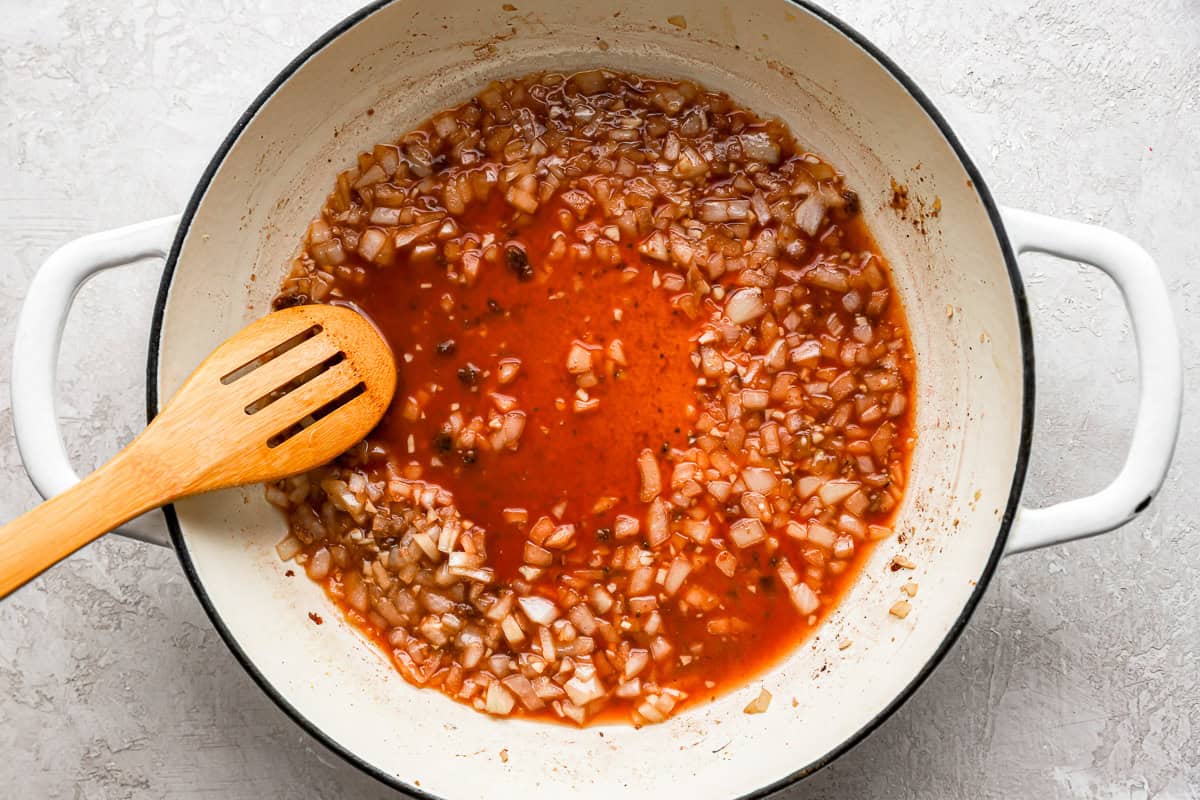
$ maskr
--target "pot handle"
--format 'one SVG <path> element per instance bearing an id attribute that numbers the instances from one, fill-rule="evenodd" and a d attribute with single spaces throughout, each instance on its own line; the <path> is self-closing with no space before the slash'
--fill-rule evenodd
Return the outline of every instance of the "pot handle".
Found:
<path id="1" fill-rule="evenodd" d="M 62 246 L 47 259 L 33 277 L 17 320 L 11 378 L 11 409 L 16 442 L 24 467 L 37 491 L 46 500 L 78 483 L 80 479 L 71 465 L 58 424 L 55 396 L 58 355 L 67 315 L 80 287 L 91 277 L 104 270 L 151 257 L 166 257 L 181 221 L 178 214 L 82 237 Z M 170 546 L 169 536 L 161 524 L 144 515 L 114 532 L 148 543 Z"/>
<path id="2" fill-rule="evenodd" d="M 1170 465 L 1180 425 L 1182 397 L 1182 370 L 1179 343 L 1166 286 L 1156 265 L 1146 250 L 1126 237 L 1105 228 L 1054 218 L 1022 210 L 1003 208 L 1002 217 L 1015 253 L 1040 252 L 1091 265 L 1107 273 L 1122 293 L 1136 341 L 1140 389 L 1138 411 L 1128 455 L 1118 475 L 1108 486 L 1093 495 L 1041 508 L 1020 507 L 1005 552 L 1011 554 L 1107 532 L 1121 526 L 1145 510 L 1161 486 Z"/>

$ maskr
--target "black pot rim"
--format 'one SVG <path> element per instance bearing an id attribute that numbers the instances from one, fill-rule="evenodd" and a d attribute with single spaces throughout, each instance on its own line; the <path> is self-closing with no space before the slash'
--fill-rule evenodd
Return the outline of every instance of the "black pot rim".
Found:
<path id="1" fill-rule="evenodd" d="M 864 50 L 907 91 L 939 129 L 968 175 L 994 229 L 1009 277 L 1020 331 L 1023 375 L 1023 401 L 1019 446 L 1012 484 L 992 552 L 969 599 L 936 650 L 915 677 L 880 712 L 832 751 L 778 780 L 742 796 L 737 800 L 758 800 L 788 787 L 817 772 L 860 743 L 910 698 L 941 662 L 958 639 L 983 596 L 1003 553 L 1019 504 L 1030 455 L 1034 410 L 1034 366 L 1031 324 L 1022 279 L 997 206 L 983 178 L 944 117 L 912 79 L 875 45 L 841 19 L 805 0 L 784 0 L 819 18 Z M 158 375 L 163 316 L 180 250 L 197 209 L 220 165 L 251 119 L 285 81 L 309 59 L 350 28 L 395 0 L 376 0 L 336 24 L 306 48 L 267 85 L 237 121 L 206 168 L 181 217 L 181 223 L 166 261 L 154 308 L 147 363 L 147 417 L 152 420 L 159 408 Z M 439 800 L 436 796 L 383 771 L 340 744 L 291 703 L 269 682 L 239 645 L 214 606 L 197 573 L 173 506 L 163 508 L 172 543 L 187 577 L 207 615 L 231 652 L 257 685 L 300 727 L 350 764 L 384 784 L 419 800 Z"/>

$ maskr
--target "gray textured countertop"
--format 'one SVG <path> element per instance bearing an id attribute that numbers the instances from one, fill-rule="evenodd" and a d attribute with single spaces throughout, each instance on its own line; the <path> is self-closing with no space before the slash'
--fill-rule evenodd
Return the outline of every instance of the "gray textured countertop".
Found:
<path id="1" fill-rule="evenodd" d="M 1117 0 L 963 3 L 946 0 L 838 2 L 832 9 L 878 44 L 915 78 L 948 117 L 1002 202 L 1113 227 L 1144 243 L 1158 259 L 1173 294 L 1190 391 L 1175 465 L 1159 500 L 1141 520 L 1110 536 L 1007 559 L 961 641 L 915 696 L 864 743 L 787 797 L 1200 797 L 1200 533 L 1193 490 L 1200 461 L 1197 403 L 1200 258 L 1196 255 L 1200 168 L 1200 7 L 1186 0 L 1155 0 L 1131 6 Z M 116 3 L 0 0 L 0 396 L 0 520 L 8 520 L 36 501 L 13 444 L 7 386 L 14 320 L 28 281 L 45 256 L 71 237 L 180 210 L 217 143 L 260 88 L 308 42 L 357 5 L 353 0 L 227 0 L 202 4 L 144 0 Z M 254 685 L 217 638 L 170 552 L 108 538 L 81 552 L 0 606 L 0 795 L 15 797 L 386 798 L 396 795 L 344 764 L 292 724 Z M 1030 258 L 1023 265 L 1033 306 L 1038 364 L 1036 451 L 1026 496 L 1035 502 L 1093 491 L 1114 475 L 1128 439 L 1137 394 L 1132 338 L 1115 290 L 1103 277 L 1076 265 Z M 75 465 L 88 469 L 116 450 L 143 424 L 143 365 L 158 264 L 145 263 L 104 275 L 85 288 L 67 326 L 61 373 L 62 412 Z"/>

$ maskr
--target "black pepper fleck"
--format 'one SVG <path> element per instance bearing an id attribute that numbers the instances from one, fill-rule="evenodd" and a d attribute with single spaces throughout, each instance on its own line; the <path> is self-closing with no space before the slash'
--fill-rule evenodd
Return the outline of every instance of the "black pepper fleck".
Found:
<path id="1" fill-rule="evenodd" d="M 272 304 L 274 310 L 282 310 L 288 308 L 309 304 L 311 301 L 307 294 L 300 293 L 289 295 L 281 295 L 275 298 Z"/>
<path id="2" fill-rule="evenodd" d="M 845 214 L 852 217 L 858 214 L 860 207 L 859 197 L 856 192 L 848 189 L 842 192 L 842 196 L 845 202 L 843 208 Z"/>
<path id="3" fill-rule="evenodd" d="M 469 387 L 473 387 L 477 385 L 481 376 L 481 370 L 473 364 L 469 363 L 465 366 L 457 369 L 457 376 L 462 383 Z"/>
<path id="4" fill-rule="evenodd" d="M 528 260 L 526 253 L 522 248 L 515 245 L 508 245 L 505 250 L 506 262 L 508 266 L 516 275 L 519 280 L 525 282 L 532 280 L 534 277 L 534 271 Z"/>

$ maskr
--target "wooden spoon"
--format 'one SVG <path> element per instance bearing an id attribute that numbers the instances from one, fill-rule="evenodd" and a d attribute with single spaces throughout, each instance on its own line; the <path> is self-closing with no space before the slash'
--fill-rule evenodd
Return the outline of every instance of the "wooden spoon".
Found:
<path id="1" fill-rule="evenodd" d="M 389 347 L 371 323 L 350 308 L 322 305 L 306 305 L 275 312 L 251 324 L 217 348 L 193 373 L 150 425 L 113 459 L 73 487 L 0 528 L 0 598 L 102 534 L 147 511 L 186 496 L 222 488 L 277 479 L 301 473 L 333 459 L 369 433 L 389 405 L 396 385 L 396 368 Z"/>

